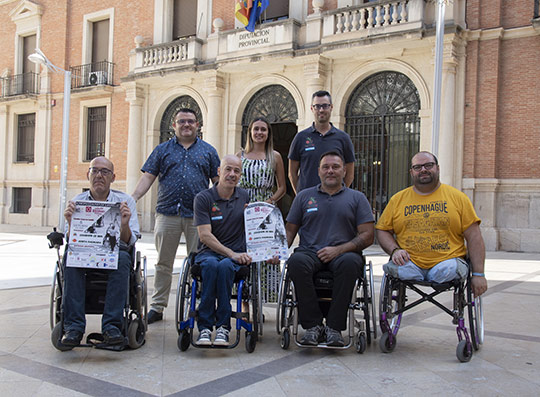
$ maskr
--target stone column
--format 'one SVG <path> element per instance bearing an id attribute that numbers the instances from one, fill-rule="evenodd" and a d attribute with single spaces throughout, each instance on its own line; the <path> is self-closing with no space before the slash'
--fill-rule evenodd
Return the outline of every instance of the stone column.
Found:
<path id="1" fill-rule="evenodd" d="M 216 148 L 220 157 L 226 154 L 227 147 L 221 143 L 226 141 L 226 139 L 221 140 L 225 130 L 224 119 L 223 100 L 225 85 L 223 77 L 219 72 L 211 72 L 213 73 L 204 79 L 204 90 L 208 98 L 208 109 L 207 120 L 205 124 L 204 140 Z"/>
<path id="2" fill-rule="evenodd" d="M 145 147 L 144 143 L 145 139 L 143 132 L 143 107 L 145 96 L 143 87 L 133 82 L 125 83 L 126 95 L 126 100 L 129 104 L 129 124 L 127 148 L 126 181 L 126 193 L 131 194 L 134 190 L 141 173 L 140 169 L 144 161 L 141 148 Z"/>
<path id="3" fill-rule="evenodd" d="M 326 85 L 327 72 L 326 63 L 326 59 L 318 56 L 316 56 L 311 61 L 307 59 L 304 68 L 304 75 L 306 83 L 305 100 L 305 114 L 306 116 L 303 125 L 301 129 L 306 128 L 312 124 L 313 120 L 313 116 L 311 110 L 312 96 L 317 90 L 330 89 L 324 85 Z"/>
<path id="4" fill-rule="evenodd" d="M 441 114 L 440 123 L 439 150 L 440 177 L 442 182 L 454 186 L 456 185 L 456 180 L 454 172 L 456 156 L 455 157 L 456 150 L 462 150 L 462 147 L 456 148 L 456 123 L 455 116 L 456 112 L 455 108 L 456 94 L 456 78 L 457 60 L 453 40 L 444 44 L 442 80 Z"/>
<path id="5" fill-rule="evenodd" d="M 7 123 L 8 115 L 8 106 L 3 103 L 0 107 L 0 153 L 5 153 L 0 162 L 0 223 L 5 224 L 7 216 L 6 201 L 7 196 L 6 191 L 6 173 L 7 151 L 7 135 L 8 127 Z"/>

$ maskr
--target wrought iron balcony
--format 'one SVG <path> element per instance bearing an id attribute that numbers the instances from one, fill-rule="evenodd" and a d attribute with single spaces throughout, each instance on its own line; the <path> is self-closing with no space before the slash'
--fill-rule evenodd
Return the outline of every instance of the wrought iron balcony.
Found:
<path id="1" fill-rule="evenodd" d="M 113 86 L 114 70 L 114 63 L 106 61 L 101 61 L 88 64 L 71 67 L 72 77 L 72 83 L 71 88 L 74 89 L 94 86 L 105 85 Z"/>
<path id="2" fill-rule="evenodd" d="M 31 72 L 14 75 L 8 77 L 0 78 L 0 97 L 3 98 L 11 97 L 21 95 L 35 95 L 39 93 L 40 77 L 37 73 Z"/>

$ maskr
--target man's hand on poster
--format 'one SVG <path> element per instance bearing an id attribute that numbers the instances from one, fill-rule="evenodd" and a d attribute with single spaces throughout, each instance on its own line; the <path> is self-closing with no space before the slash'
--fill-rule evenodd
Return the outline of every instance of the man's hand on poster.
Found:
<path id="1" fill-rule="evenodd" d="M 71 220 L 76 208 L 75 202 L 71 201 L 68 201 L 68 203 L 64 212 L 64 216 L 69 226 L 70 224 L 71 226 Z"/>
<path id="2" fill-rule="evenodd" d="M 120 206 L 121 222 L 121 227 L 124 227 L 129 225 L 129 221 L 131 216 L 131 212 L 126 202 L 121 202 Z"/>

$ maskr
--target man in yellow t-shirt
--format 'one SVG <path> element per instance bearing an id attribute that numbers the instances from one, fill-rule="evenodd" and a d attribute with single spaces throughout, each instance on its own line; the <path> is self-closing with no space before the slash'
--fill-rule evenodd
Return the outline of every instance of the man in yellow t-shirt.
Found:
<path id="1" fill-rule="evenodd" d="M 474 295 L 479 296 L 487 290 L 487 282 L 484 274 L 485 248 L 479 225 L 481 221 L 476 214 L 471 202 L 465 194 L 448 185 L 442 184 L 439 179 L 439 167 L 437 158 L 429 152 L 419 152 L 412 158 L 410 172 L 414 185 L 395 194 L 390 200 L 376 226 L 379 244 L 390 256 L 390 262 L 384 265 L 385 272 L 401 279 L 426 281 L 440 283 L 466 277 L 468 269 L 463 258 L 468 251 L 473 269 L 472 286 Z"/>

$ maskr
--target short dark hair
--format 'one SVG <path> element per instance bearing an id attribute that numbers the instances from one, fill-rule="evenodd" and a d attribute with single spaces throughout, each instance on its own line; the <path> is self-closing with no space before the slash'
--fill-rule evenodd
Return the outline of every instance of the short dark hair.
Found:
<path id="1" fill-rule="evenodd" d="M 321 155 L 319 161 L 319 166 L 322 161 L 323 158 L 329 156 L 336 156 L 340 158 L 343 164 L 345 164 L 345 160 L 342 154 L 339 150 L 333 150 L 325 152 Z"/>
<path id="2" fill-rule="evenodd" d="M 330 104 L 332 104 L 332 100 L 331 96 L 329 92 L 325 90 L 320 90 L 313 93 L 312 98 L 312 102 L 315 97 L 323 97 L 327 96 L 329 98 Z"/>
<path id="3" fill-rule="evenodd" d="M 176 119 L 177 115 L 180 113 L 190 113 L 194 115 L 198 123 L 198 120 L 197 115 L 195 111 L 189 108 L 180 108 L 175 114 L 174 119 Z"/>
<path id="4" fill-rule="evenodd" d="M 411 161 L 411 168 L 412 166 L 412 158 L 419 154 L 425 154 L 430 155 L 433 159 L 436 165 L 438 165 L 438 160 L 436 156 L 432 153 L 428 151 L 420 151 L 418 152 L 412 156 Z"/>

